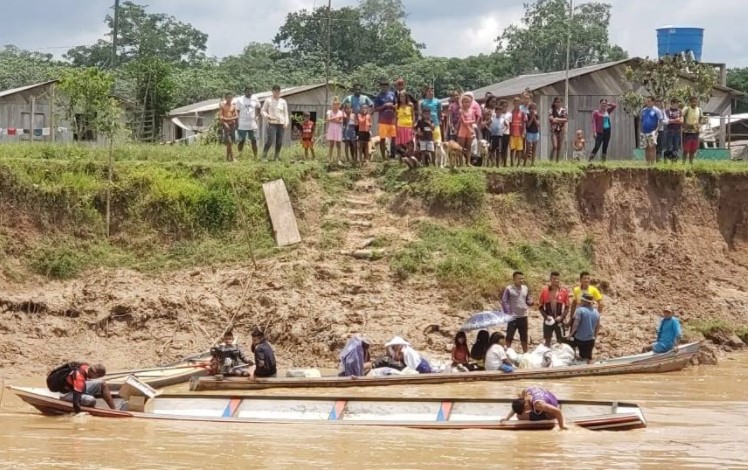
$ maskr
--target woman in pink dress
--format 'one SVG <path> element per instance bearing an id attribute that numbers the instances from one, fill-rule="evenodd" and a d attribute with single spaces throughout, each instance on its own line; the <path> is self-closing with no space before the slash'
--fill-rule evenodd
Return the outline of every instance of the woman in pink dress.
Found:
<path id="1" fill-rule="evenodd" d="M 338 164 L 342 166 L 341 156 L 343 136 L 343 123 L 345 119 L 345 114 L 340 108 L 340 101 L 338 97 L 334 97 L 332 103 L 332 109 L 327 111 L 327 130 L 326 137 L 329 143 L 328 161 L 331 165 L 333 162 L 333 146 L 337 149 Z"/>

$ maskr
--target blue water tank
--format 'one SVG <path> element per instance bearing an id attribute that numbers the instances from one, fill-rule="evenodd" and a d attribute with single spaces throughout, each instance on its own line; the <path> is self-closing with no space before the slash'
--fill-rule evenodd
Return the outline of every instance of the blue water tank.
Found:
<path id="1" fill-rule="evenodd" d="M 701 61 L 703 44 L 704 29 L 695 27 L 669 26 L 665 26 L 657 29 L 658 55 L 661 58 L 668 55 L 671 56 L 692 52 L 696 61 Z"/>

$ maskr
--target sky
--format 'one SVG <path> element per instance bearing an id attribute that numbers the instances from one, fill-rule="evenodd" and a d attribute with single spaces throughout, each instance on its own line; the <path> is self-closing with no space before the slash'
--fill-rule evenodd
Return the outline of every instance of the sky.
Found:
<path id="1" fill-rule="evenodd" d="M 623 47 L 632 56 L 656 56 L 656 28 L 670 24 L 704 27 L 705 31 L 703 61 L 727 63 L 729 67 L 748 67 L 748 31 L 743 22 L 746 0 L 606 0 L 614 6 L 611 27 L 611 41 Z M 496 48 L 495 39 L 506 26 L 519 21 L 523 12 L 522 4 L 529 0 L 473 0 L 463 3 L 452 0 L 402 0 L 409 14 L 407 22 L 416 40 L 426 45 L 425 55 L 458 57 L 491 52 Z M 208 54 L 218 56 L 237 54 L 250 42 L 270 42 L 290 11 L 309 9 L 326 4 L 325 0 L 135 0 L 141 4 L 148 4 L 149 11 L 168 13 L 208 34 Z M 37 50 L 61 56 L 69 47 L 93 43 L 104 35 L 106 27 L 103 21 L 114 0 L 31 0 L 26 8 L 12 12 L 7 9 L 0 14 L 0 45 L 13 44 L 21 48 Z M 357 4 L 359 0 L 332 0 L 333 8 Z"/>

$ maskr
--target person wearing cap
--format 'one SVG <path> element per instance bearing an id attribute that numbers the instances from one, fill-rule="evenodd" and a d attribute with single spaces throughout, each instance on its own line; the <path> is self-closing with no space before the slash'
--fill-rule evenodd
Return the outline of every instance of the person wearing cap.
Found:
<path id="1" fill-rule="evenodd" d="M 277 366 L 276 361 L 272 347 L 267 341 L 264 334 L 261 330 L 255 329 L 252 333 L 252 350 L 254 357 L 255 366 L 250 369 L 250 378 L 253 379 L 257 377 L 262 378 L 275 376 L 277 373 Z"/>
<path id="2" fill-rule="evenodd" d="M 674 315 L 673 308 L 668 306 L 663 309 L 663 316 L 657 328 L 657 337 L 654 343 L 644 348 L 642 352 L 666 353 L 672 350 L 677 352 L 679 342 L 682 336 L 682 331 L 680 322 Z"/>
<path id="3" fill-rule="evenodd" d="M 540 421 L 551 420 L 555 419 L 558 423 L 560 429 L 564 430 L 566 429 L 564 417 L 557 398 L 553 393 L 539 386 L 531 386 L 521 391 L 518 398 L 512 402 L 512 409 L 507 416 L 499 422 L 506 422 L 516 415 L 519 420 Z"/>
<path id="4" fill-rule="evenodd" d="M 560 273 L 555 271 L 550 273 L 549 284 L 542 289 L 538 300 L 539 306 L 539 310 L 544 319 L 543 332 L 544 341 L 546 347 L 550 347 L 552 338 L 555 332 L 557 342 L 561 343 L 564 336 L 563 325 L 565 319 L 569 312 L 569 295 L 568 290 L 560 285 Z"/>
<path id="5" fill-rule="evenodd" d="M 285 132 L 289 125 L 290 121 L 287 102 L 281 96 L 281 87 L 275 84 L 272 88 L 272 96 L 264 101 L 261 111 L 262 116 L 267 122 L 267 132 L 263 152 L 263 160 L 266 160 L 271 147 L 275 142 L 275 150 L 274 159 L 279 160 Z"/>
<path id="6" fill-rule="evenodd" d="M 385 160 L 386 150 L 386 139 L 391 139 L 393 143 L 397 135 L 396 128 L 396 122 L 395 107 L 397 102 L 395 93 L 391 92 L 388 80 L 381 80 L 379 84 L 380 86 L 380 93 L 374 98 L 374 112 L 378 113 L 378 136 L 381 138 L 379 143 L 381 156 L 383 161 Z"/>
<path id="7" fill-rule="evenodd" d="M 405 340 L 401 337 L 395 336 L 390 341 L 385 344 L 386 349 L 389 356 L 396 361 L 401 361 L 408 367 L 415 370 L 420 373 L 432 373 L 433 371 L 429 362 L 411 347 L 410 343 Z"/>
<path id="8" fill-rule="evenodd" d="M 365 376 L 371 370 L 372 366 L 370 354 L 370 341 L 364 337 L 357 335 L 353 335 L 346 344 L 340 354 L 340 358 L 342 371 L 339 376 L 354 377 Z"/>
<path id="9" fill-rule="evenodd" d="M 589 293 L 585 292 L 581 297 L 581 301 L 582 305 L 576 310 L 570 332 L 570 342 L 577 347 L 579 356 L 582 360 L 586 360 L 588 364 L 592 364 L 593 351 L 596 338 L 599 332 L 600 324 L 600 314 L 593 308 L 594 297 Z"/>

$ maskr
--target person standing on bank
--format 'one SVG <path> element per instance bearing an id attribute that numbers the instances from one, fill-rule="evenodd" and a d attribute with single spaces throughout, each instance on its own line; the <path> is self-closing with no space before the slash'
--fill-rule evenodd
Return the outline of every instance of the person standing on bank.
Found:
<path id="1" fill-rule="evenodd" d="M 579 356 L 582 360 L 586 360 L 588 364 L 592 364 L 593 351 L 597 335 L 598 336 L 600 325 L 600 315 L 592 305 L 594 301 L 592 295 L 588 293 L 584 293 L 581 297 L 581 305 L 575 312 L 569 339 L 572 344 L 577 347 Z"/>
<path id="2" fill-rule="evenodd" d="M 589 293 L 596 304 L 597 311 L 601 314 L 603 313 L 603 296 L 597 288 L 591 284 L 591 276 L 589 272 L 584 271 L 580 273 L 580 285 L 573 288 L 573 297 L 570 312 L 574 313 L 581 300 L 582 294 Z"/>
<path id="3" fill-rule="evenodd" d="M 590 162 L 594 160 L 598 151 L 602 146 L 602 162 L 605 163 L 607 158 L 607 153 L 612 131 L 612 123 L 610 115 L 618 106 L 614 103 L 610 103 L 605 99 L 600 99 L 599 108 L 593 112 L 592 116 L 593 126 L 595 133 L 595 144 L 589 159 Z"/>
<path id="4" fill-rule="evenodd" d="M 550 347 L 552 338 L 555 332 L 556 339 L 558 343 L 562 342 L 564 336 L 563 331 L 563 323 L 569 311 L 569 295 L 568 290 L 560 285 L 560 274 L 554 271 L 550 274 L 549 285 L 545 286 L 541 292 L 539 298 L 539 310 L 544 319 L 543 332 L 544 341 L 546 347 Z"/>
<path id="5" fill-rule="evenodd" d="M 238 128 L 238 151 L 241 156 L 246 140 L 249 140 L 251 145 L 254 157 L 256 158 L 258 150 L 257 146 L 256 133 L 258 129 L 258 124 L 257 119 L 261 112 L 261 105 L 259 101 L 252 96 L 252 90 L 248 85 L 245 89 L 245 95 L 235 100 L 235 105 L 239 111 Z"/>
<path id="6" fill-rule="evenodd" d="M 654 98 L 650 96 L 645 99 L 645 106 L 640 113 L 641 131 L 642 135 L 641 137 L 645 152 L 646 163 L 653 166 L 657 161 L 657 151 L 659 130 L 663 121 L 663 116 L 662 112 L 655 104 Z"/>
<path id="7" fill-rule="evenodd" d="M 254 353 L 255 365 L 250 370 L 250 379 L 258 378 L 274 377 L 277 373 L 277 366 L 276 361 L 272 347 L 267 341 L 263 332 L 256 328 L 252 333 L 252 352 Z"/>
<path id="8" fill-rule="evenodd" d="M 287 102 L 280 97 L 281 89 L 279 85 L 272 86 L 272 96 L 265 100 L 261 111 L 262 115 L 267 121 L 267 132 L 263 152 L 263 160 L 267 160 L 268 155 L 271 145 L 275 144 L 274 160 L 280 160 L 280 153 L 283 143 L 285 131 L 288 127 L 290 121 Z"/>
<path id="9" fill-rule="evenodd" d="M 221 124 L 223 138 L 226 146 L 226 155 L 227 161 L 231 162 L 235 161 L 233 150 L 234 135 L 235 133 L 238 116 L 237 110 L 233 102 L 233 95 L 229 93 L 224 95 L 224 102 L 221 104 L 219 113 Z"/>
<path id="10" fill-rule="evenodd" d="M 514 339 L 515 333 L 519 333 L 520 340 L 522 347 L 523 353 L 528 353 L 528 308 L 533 305 L 529 289 L 524 283 L 524 276 L 522 272 L 517 271 L 513 273 L 513 283 L 505 288 L 501 301 L 503 312 L 514 317 L 507 325 L 506 342 L 506 348 L 510 348 Z"/>

